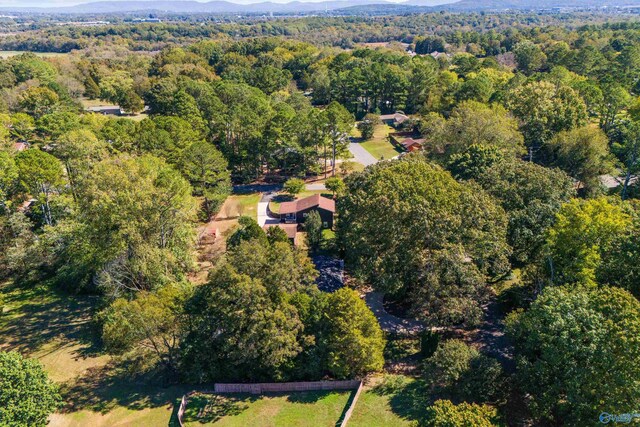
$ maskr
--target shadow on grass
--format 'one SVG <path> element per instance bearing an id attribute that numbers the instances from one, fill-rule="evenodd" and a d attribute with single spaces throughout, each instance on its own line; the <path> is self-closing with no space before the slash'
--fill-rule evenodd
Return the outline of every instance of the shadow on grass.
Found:
<path id="1" fill-rule="evenodd" d="M 259 399 L 259 397 L 252 395 L 239 394 L 229 395 L 203 394 L 194 394 L 189 399 L 185 413 L 183 418 L 185 422 L 198 422 L 204 424 L 213 423 L 227 416 L 239 415 L 248 408 L 251 403 Z"/>
<path id="2" fill-rule="evenodd" d="M 338 420 L 335 424 L 335 427 L 340 427 L 351 405 L 352 405 L 356 395 L 357 391 L 358 390 L 353 390 L 350 394 L 349 398 Z"/>
<path id="3" fill-rule="evenodd" d="M 305 392 L 297 392 L 283 393 L 280 395 L 286 395 L 288 401 L 293 403 L 312 404 L 317 402 L 327 397 L 332 394 L 336 394 L 341 392 L 333 391 L 309 391 Z"/>
<path id="4" fill-rule="evenodd" d="M 99 339 L 91 320 L 98 297 L 69 295 L 61 291 L 53 290 L 46 285 L 14 284 L 2 288 L 4 305 L 8 309 L 0 318 L 0 348 L 6 348 L 28 354 L 38 351 L 41 347 L 52 342 L 57 344 L 51 351 L 56 350 L 72 343 L 78 343 L 82 344 L 75 353 L 74 357 L 87 357 L 94 356 L 99 353 Z"/>
<path id="5" fill-rule="evenodd" d="M 423 380 L 416 380 L 414 381 L 386 381 L 373 388 L 372 392 L 381 396 L 389 396 L 389 403 L 393 412 L 401 418 L 416 421 L 421 425 L 425 422 L 425 409 L 433 403 L 428 385 Z"/>

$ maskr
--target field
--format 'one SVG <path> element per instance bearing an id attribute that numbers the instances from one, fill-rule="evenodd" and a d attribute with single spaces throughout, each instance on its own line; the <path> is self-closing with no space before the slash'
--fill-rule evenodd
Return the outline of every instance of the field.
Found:
<path id="1" fill-rule="evenodd" d="M 350 427 L 384 427 L 388 426 L 399 427 L 410 427 L 417 426 L 424 413 L 427 404 L 422 397 L 424 393 L 419 390 L 421 383 L 405 376 L 388 375 L 382 378 L 374 379 L 373 383 L 366 386 L 355 407 L 351 418 L 348 423 Z"/>
<path id="2" fill-rule="evenodd" d="M 0 50 L 0 57 L 4 58 L 8 58 L 26 53 L 32 53 L 37 56 L 44 58 L 57 57 L 69 55 L 68 53 L 45 52 L 37 52 L 15 51 L 4 51 Z"/>
<path id="3" fill-rule="evenodd" d="M 394 157 L 403 152 L 389 142 L 388 135 L 395 130 L 386 124 L 380 124 L 375 127 L 373 138 L 360 144 L 364 148 L 377 159 L 382 158 L 386 160 Z"/>
<path id="4" fill-rule="evenodd" d="M 192 396 L 188 403 L 185 415 L 185 425 L 193 427 L 200 426 L 242 427 L 246 426 L 259 427 L 282 426 L 293 427 L 297 426 L 332 427 L 339 421 L 346 410 L 347 404 L 352 393 L 348 392 L 326 391 L 317 391 L 313 392 L 299 392 L 287 394 L 272 394 L 259 396 L 244 394 L 231 394 L 219 395 L 201 394 Z"/>
<path id="5" fill-rule="evenodd" d="M 142 378 L 134 378 L 111 357 L 98 351 L 96 332 L 91 317 L 96 302 L 94 298 L 79 296 L 69 296 L 51 290 L 43 285 L 15 286 L 10 283 L 0 284 L 0 292 L 4 304 L 0 318 L 0 350 L 14 350 L 39 360 L 51 378 L 59 384 L 65 404 L 59 413 L 51 415 L 49 426 L 71 426 L 168 425 L 174 411 L 175 404 L 186 390 L 179 387 L 166 388 Z"/>
<path id="6" fill-rule="evenodd" d="M 248 194 L 235 194 L 228 196 L 217 217 L 221 219 L 235 218 L 242 215 L 249 216 L 257 220 L 257 205 L 261 197 L 261 193 L 252 193 Z"/>

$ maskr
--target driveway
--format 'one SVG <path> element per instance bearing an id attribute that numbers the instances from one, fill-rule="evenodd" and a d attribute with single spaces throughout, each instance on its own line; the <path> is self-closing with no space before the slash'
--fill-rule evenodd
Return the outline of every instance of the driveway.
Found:
<path id="1" fill-rule="evenodd" d="M 379 160 L 372 155 L 363 147 L 362 147 L 360 143 L 354 142 L 349 142 L 349 150 L 353 155 L 355 161 L 364 165 L 364 166 L 368 166 L 377 163 Z"/>
<path id="2" fill-rule="evenodd" d="M 385 310 L 383 302 L 383 295 L 382 293 L 370 291 L 365 294 L 365 302 L 377 319 L 380 326 L 383 331 L 390 333 L 402 335 L 414 335 L 424 330 L 425 326 L 419 321 L 412 319 L 403 319 L 390 314 Z"/>
<path id="3" fill-rule="evenodd" d="M 321 291 L 330 293 L 336 291 L 344 286 L 344 262 L 343 260 L 326 256 L 314 256 L 312 259 L 319 273 L 316 283 L 318 287 Z"/>
<path id="4" fill-rule="evenodd" d="M 326 190 L 326 188 L 325 184 L 321 183 L 316 183 L 318 184 L 306 184 L 306 190 L 311 191 L 321 191 Z"/>
<path id="5" fill-rule="evenodd" d="M 278 217 L 272 216 L 268 208 L 270 200 L 276 195 L 278 190 L 275 189 L 273 190 L 262 194 L 261 200 L 258 202 L 257 209 L 257 221 L 260 226 L 263 227 L 268 224 L 277 224 L 281 221 Z"/>

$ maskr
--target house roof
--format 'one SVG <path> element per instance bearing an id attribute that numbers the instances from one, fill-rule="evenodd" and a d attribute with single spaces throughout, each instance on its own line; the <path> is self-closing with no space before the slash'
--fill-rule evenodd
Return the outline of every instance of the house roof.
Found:
<path id="1" fill-rule="evenodd" d="M 19 151 L 23 151 L 29 148 L 29 144 L 24 142 L 17 142 L 13 144 L 13 146 L 14 150 Z"/>
<path id="2" fill-rule="evenodd" d="M 381 115 L 379 116 L 380 120 L 395 120 L 393 121 L 400 124 L 409 119 L 409 117 L 399 112 L 398 112 L 391 114 Z"/>
<path id="3" fill-rule="evenodd" d="M 315 207 L 335 213 L 335 201 L 321 196 L 319 193 L 305 198 L 289 202 L 285 202 L 280 205 L 280 214 L 288 214 L 303 211 Z"/>
<path id="4" fill-rule="evenodd" d="M 407 149 L 417 144 L 420 145 L 426 140 L 424 139 L 405 138 L 407 139 L 402 140 L 400 144 Z"/>
<path id="5" fill-rule="evenodd" d="M 295 241 L 297 230 L 297 224 L 266 224 L 263 228 L 266 232 L 269 228 L 274 227 L 278 227 L 285 231 L 286 234 L 289 239 L 294 239 Z"/>

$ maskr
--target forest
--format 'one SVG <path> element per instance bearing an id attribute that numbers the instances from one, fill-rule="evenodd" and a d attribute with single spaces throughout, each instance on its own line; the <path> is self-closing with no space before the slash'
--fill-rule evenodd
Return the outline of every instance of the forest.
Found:
<path id="1" fill-rule="evenodd" d="M 122 406 L 135 413 L 132 399 L 96 393 L 106 385 L 93 377 L 98 367 L 84 367 L 72 378 L 51 367 L 44 342 L 72 336 L 74 344 L 92 349 L 74 359 L 97 361 L 110 386 L 134 377 L 135 386 L 174 391 L 221 382 L 270 382 L 357 379 L 378 382 L 367 397 L 386 401 L 397 418 L 384 425 L 453 426 L 598 426 L 604 418 L 636 413 L 640 395 L 640 118 L 640 22 L 632 15 L 495 13 L 469 14 L 439 13 L 371 18 L 304 18 L 201 24 L 185 21 L 93 27 L 35 25 L 0 38 L 0 60 L 0 425 L 77 425 L 69 417 L 80 411 L 106 414 Z M 315 186 L 335 203 L 335 227 L 323 232 L 319 217 L 307 216 L 304 245 L 293 245 L 281 228 L 263 228 L 247 209 L 229 215 L 230 205 L 249 199 L 252 210 L 273 186 L 284 201 Z M 390 314 L 422 325 L 416 334 L 397 334 L 384 329 L 368 298 L 379 294 Z M 319 289 L 318 255 L 344 262 L 345 285 L 332 293 Z M 383 126 L 394 127 L 377 142 L 393 154 L 363 165 L 351 151 L 376 138 Z M 220 252 L 203 253 L 203 230 L 218 226 L 222 216 L 233 224 L 218 237 Z M 392 144 L 394 134 L 419 140 L 422 149 L 407 153 Z M 45 318 L 46 333 L 24 323 L 30 316 Z M 71 316 L 85 307 L 82 340 Z M 407 119 L 389 126 L 384 120 L 395 114 Z M 402 409 L 392 406 L 402 396 Z"/>

